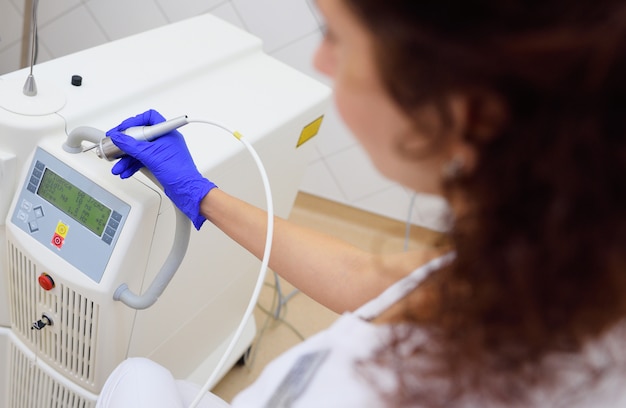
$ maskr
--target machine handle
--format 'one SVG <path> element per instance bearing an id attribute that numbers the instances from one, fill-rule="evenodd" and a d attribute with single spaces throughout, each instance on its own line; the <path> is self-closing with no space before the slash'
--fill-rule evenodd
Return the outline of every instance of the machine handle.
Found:
<path id="1" fill-rule="evenodd" d="M 142 295 L 137 295 L 132 292 L 125 283 L 119 286 L 114 293 L 113 299 L 120 301 L 130 307 L 138 310 L 142 310 L 152 306 L 163 292 L 173 277 L 181 263 L 186 253 L 190 237 L 191 223 L 187 217 L 179 210 L 175 206 L 176 222 L 176 228 L 173 245 L 168 256 L 161 269 L 148 288 Z"/>

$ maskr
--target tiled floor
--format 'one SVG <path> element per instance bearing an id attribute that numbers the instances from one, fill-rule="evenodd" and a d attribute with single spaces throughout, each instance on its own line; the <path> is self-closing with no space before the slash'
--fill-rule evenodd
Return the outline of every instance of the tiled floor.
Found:
<path id="1" fill-rule="evenodd" d="M 253 344 L 251 355 L 247 365 L 233 368 L 212 391 L 228 402 L 242 389 L 254 381 L 267 363 L 285 350 L 301 341 L 300 336 L 307 337 L 328 327 L 338 316 L 301 293 L 296 293 L 286 304 L 281 313 L 280 320 L 270 317 L 260 309 L 273 310 L 271 304 L 275 303 L 274 278 L 268 274 L 267 285 L 261 294 L 255 315 L 258 331 L 257 338 Z M 378 253 L 403 251 L 405 247 L 405 228 L 404 224 L 305 194 L 300 193 L 290 217 L 291 221 L 323 231 L 344 239 L 362 248 Z M 409 249 L 422 245 L 437 245 L 441 239 L 441 234 L 417 227 L 412 226 L 408 245 Z M 293 288 L 281 280 L 280 286 L 283 294 L 288 295 L 292 293 Z"/>

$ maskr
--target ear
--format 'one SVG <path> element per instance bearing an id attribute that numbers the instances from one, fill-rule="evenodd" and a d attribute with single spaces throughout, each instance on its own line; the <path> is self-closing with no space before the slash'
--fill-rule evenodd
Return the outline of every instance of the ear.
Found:
<path id="1" fill-rule="evenodd" d="M 471 94 L 460 94 L 449 97 L 448 107 L 451 121 L 450 134 L 451 139 L 450 148 L 450 157 L 463 163 L 463 172 L 472 172 L 478 160 L 479 146 L 497 137 L 507 119 L 507 111 L 501 98 L 492 93 L 484 92 L 478 92 Z"/>
<path id="2" fill-rule="evenodd" d="M 467 98 L 467 127 L 466 134 L 470 140 L 478 143 L 490 141 L 500 133 L 508 117 L 508 110 L 504 101 L 500 96 L 492 92 L 482 91 L 484 92 L 476 92 Z"/>
<path id="3" fill-rule="evenodd" d="M 475 146 L 467 138 L 468 131 L 470 127 L 471 113 L 471 105 L 470 98 L 465 95 L 459 94 L 448 97 L 446 109 L 449 114 L 449 124 L 447 134 L 448 141 L 447 150 L 448 163 L 456 163 L 456 166 L 462 166 L 457 170 L 464 173 L 472 172 L 475 167 L 477 158 L 477 152 Z"/>
<path id="4" fill-rule="evenodd" d="M 412 129 L 406 133 L 401 143 L 401 150 L 409 157 L 423 157 L 434 153 L 438 155 L 443 154 L 448 156 L 450 143 L 462 140 L 462 136 L 466 130 L 469 115 L 468 104 L 468 99 L 460 96 L 454 96 L 431 103 L 422 105 L 412 112 Z M 415 137 L 416 132 L 421 137 Z"/>

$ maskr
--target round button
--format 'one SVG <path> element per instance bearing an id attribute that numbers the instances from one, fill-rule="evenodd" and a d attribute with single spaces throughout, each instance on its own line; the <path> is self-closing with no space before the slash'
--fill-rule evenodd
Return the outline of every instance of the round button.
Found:
<path id="1" fill-rule="evenodd" d="M 54 288 L 55 286 L 54 280 L 53 280 L 51 276 L 46 273 L 43 273 L 39 276 L 38 281 L 40 285 L 44 290 L 48 291 Z"/>

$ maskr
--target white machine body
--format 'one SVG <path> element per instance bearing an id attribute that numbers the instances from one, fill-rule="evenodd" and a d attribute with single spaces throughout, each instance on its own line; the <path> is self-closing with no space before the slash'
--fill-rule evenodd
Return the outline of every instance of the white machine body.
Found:
<path id="1" fill-rule="evenodd" d="M 152 307 L 138 311 L 112 299 L 114 291 L 124 283 L 135 293 L 141 293 L 158 273 L 172 245 L 176 214 L 172 203 L 150 178 L 140 173 L 125 181 L 110 174 L 112 163 L 98 158 L 93 150 L 72 155 L 61 148 L 71 130 L 81 125 L 107 130 L 128 117 L 153 107 L 169 118 L 182 115 L 227 123 L 251 141 L 264 163 L 271 184 L 276 215 L 288 216 L 314 145 L 310 139 L 316 132 L 331 95 L 326 87 L 264 54 L 258 39 L 208 14 L 35 66 L 40 96 L 26 97 L 20 91 L 28 72 L 23 70 L 0 77 L 0 355 L 0 406 L 9 408 L 40 407 L 93 407 L 107 376 L 125 357 L 146 355 L 169 368 L 177 378 L 187 378 L 202 385 L 212 371 L 234 333 L 252 293 L 260 262 L 207 222 L 200 231 L 192 231 L 188 251 L 170 285 Z M 200 172 L 228 192 L 263 208 L 264 190 L 253 160 L 234 137 L 219 129 L 192 123 L 181 129 Z M 250 321 L 225 371 L 248 349 L 256 332 L 254 321 Z M 83 86 L 71 86 L 71 75 L 81 74 Z M 41 318 L 49 324 L 39 330 L 31 328 Z"/>

